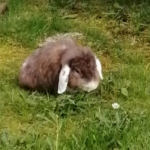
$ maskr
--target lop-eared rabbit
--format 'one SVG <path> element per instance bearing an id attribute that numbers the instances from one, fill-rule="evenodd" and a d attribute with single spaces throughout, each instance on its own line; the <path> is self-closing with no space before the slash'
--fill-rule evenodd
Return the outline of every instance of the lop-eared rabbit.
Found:
<path id="1" fill-rule="evenodd" d="M 58 94 L 61 94 L 70 89 L 74 91 L 75 90 L 81 89 L 88 92 L 95 90 L 98 86 L 100 82 L 103 78 L 102 72 L 102 68 L 101 64 L 99 60 L 89 47 L 78 45 L 75 41 L 67 39 L 60 39 L 53 42 L 48 42 L 42 46 L 36 49 L 30 56 L 26 58 L 21 67 L 19 77 L 19 86 L 28 89 L 32 91 L 38 90 L 54 92 Z"/>

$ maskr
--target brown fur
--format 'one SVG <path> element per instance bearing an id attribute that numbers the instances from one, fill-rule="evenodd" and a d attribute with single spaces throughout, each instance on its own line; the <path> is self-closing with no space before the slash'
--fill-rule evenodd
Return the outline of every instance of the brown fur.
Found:
<path id="1" fill-rule="evenodd" d="M 87 47 L 80 47 L 79 49 L 80 53 L 81 54 L 70 61 L 70 68 L 71 68 L 69 87 L 73 88 L 77 88 L 81 83 L 90 81 L 93 77 L 93 79 L 97 79 L 98 77 L 98 73 L 96 71 L 96 66 L 94 57 L 92 51 Z"/>
<path id="2" fill-rule="evenodd" d="M 38 90 L 57 91 L 58 85 L 59 72 L 60 72 L 62 65 L 66 64 L 66 63 L 70 65 L 71 71 L 69 77 L 69 81 L 68 85 L 71 89 L 76 88 L 80 84 L 93 78 L 98 78 L 98 76 L 96 72 L 96 66 L 93 53 L 92 52 L 88 47 L 82 47 L 78 45 L 72 41 L 66 40 L 59 40 L 55 42 L 53 42 L 47 43 L 47 44 L 33 52 L 24 62 L 28 61 L 26 66 L 21 68 L 19 78 L 19 85 L 22 87 L 32 90 Z"/>

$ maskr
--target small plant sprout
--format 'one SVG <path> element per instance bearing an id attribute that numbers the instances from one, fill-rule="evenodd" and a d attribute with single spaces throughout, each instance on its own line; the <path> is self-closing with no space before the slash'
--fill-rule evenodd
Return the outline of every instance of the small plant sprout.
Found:
<path id="1" fill-rule="evenodd" d="M 113 103 L 112 106 L 114 109 L 117 109 L 121 106 L 117 103 Z"/>

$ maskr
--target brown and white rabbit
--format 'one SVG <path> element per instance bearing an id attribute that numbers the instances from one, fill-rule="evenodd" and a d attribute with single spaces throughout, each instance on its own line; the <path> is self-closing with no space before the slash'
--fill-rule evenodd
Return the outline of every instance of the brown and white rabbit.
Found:
<path id="1" fill-rule="evenodd" d="M 60 94 L 64 93 L 67 89 L 73 89 L 71 90 L 80 89 L 89 92 L 96 89 L 103 78 L 102 73 L 102 69 L 101 64 L 97 57 L 95 56 L 90 48 L 81 46 L 76 44 L 73 40 L 65 39 L 61 39 L 53 42 L 48 42 L 41 47 L 35 50 L 23 63 L 20 70 L 19 79 L 19 85 L 22 87 L 32 90 L 43 90 L 56 92 Z"/>

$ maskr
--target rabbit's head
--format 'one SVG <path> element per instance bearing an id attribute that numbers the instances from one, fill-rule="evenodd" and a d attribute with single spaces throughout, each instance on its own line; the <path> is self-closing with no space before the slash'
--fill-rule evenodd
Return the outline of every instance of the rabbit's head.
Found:
<path id="1" fill-rule="evenodd" d="M 78 53 L 78 55 L 68 61 L 69 62 L 63 65 L 59 75 L 58 90 L 58 94 L 60 94 L 64 93 L 67 89 L 67 87 L 74 90 L 81 89 L 88 92 L 95 90 L 98 86 L 100 82 L 100 80 L 103 80 L 102 69 L 102 68 L 101 64 L 99 60 L 92 52 L 90 48 L 86 47 L 82 47 Z"/>

